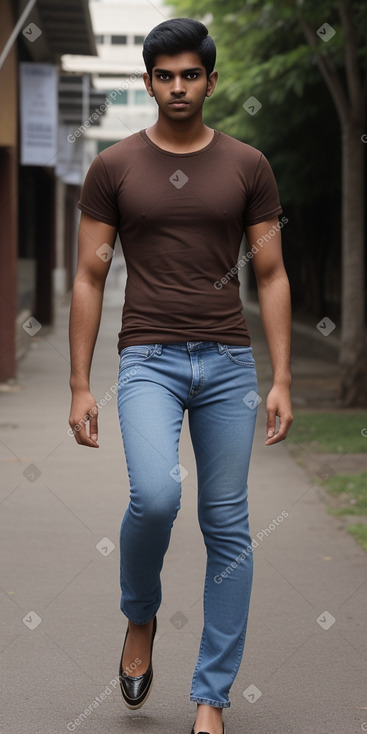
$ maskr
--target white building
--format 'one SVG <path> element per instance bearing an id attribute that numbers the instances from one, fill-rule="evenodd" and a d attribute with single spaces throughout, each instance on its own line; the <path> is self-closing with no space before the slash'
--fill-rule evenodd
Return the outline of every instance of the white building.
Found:
<path id="1" fill-rule="evenodd" d="M 62 57 L 62 64 L 65 71 L 83 75 L 84 103 L 85 113 L 80 127 L 71 134 L 71 141 L 74 137 L 77 145 L 69 146 L 73 157 L 80 151 L 83 159 L 81 184 L 94 157 L 106 147 L 140 130 L 151 126 L 157 120 L 157 107 L 154 99 L 148 95 L 141 75 L 146 71 L 142 55 L 143 40 L 153 27 L 170 17 L 170 9 L 158 0 L 90 0 L 89 7 L 97 47 L 98 57 L 66 55 Z M 104 303 L 108 305 L 122 305 L 126 276 L 126 269 L 121 247 L 117 244 L 105 291 Z M 90 114 L 91 107 L 88 101 L 90 87 L 96 93 L 104 93 L 105 106 L 96 107 L 95 115 Z M 74 270 L 76 266 L 76 246 L 75 244 L 74 263 Z"/>
<path id="2" fill-rule="evenodd" d="M 85 161 L 86 169 L 95 155 L 109 145 L 153 124 L 157 117 L 157 107 L 155 102 L 146 91 L 142 76 L 145 68 L 142 56 L 143 39 L 155 25 L 169 18 L 169 9 L 159 0 L 90 0 L 90 10 L 98 51 L 98 57 L 63 56 L 63 68 L 78 73 L 91 74 L 91 84 L 94 89 L 106 93 L 107 109 L 98 126 L 87 123 L 88 127 L 83 132 L 84 142 L 94 141 L 84 146 L 86 154 Z"/>

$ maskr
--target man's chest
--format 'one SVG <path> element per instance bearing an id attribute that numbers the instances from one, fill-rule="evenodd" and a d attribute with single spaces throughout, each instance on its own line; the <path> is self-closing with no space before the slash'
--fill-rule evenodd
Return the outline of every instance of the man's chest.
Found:
<path id="1" fill-rule="evenodd" d="M 205 222 L 210 223 L 210 229 L 215 223 L 224 224 L 230 221 L 242 223 L 246 205 L 246 185 L 243 175 L 232 166 L 213 161 L 169 157 L 160 162 L 149 159 L 137 165 L 130 165 L 125 172 L 118 187 L 117 199 L 122 225 L 132 226 L 138 222 L 153 227 L 166 224 L 172 227 L 195 226 L 203 226 Z"/>

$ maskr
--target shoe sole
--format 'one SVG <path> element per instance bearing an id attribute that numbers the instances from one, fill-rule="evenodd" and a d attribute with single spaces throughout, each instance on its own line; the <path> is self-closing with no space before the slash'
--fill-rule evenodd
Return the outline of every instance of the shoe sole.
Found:
<path id="1" fill-rule="evenodd" d="M 144 699 L 141 703 L 132 705 L 127 702 L 125 698 L 123 692 L 122 695 L 123 702 L 128 709 L 132 710 L 136 710 L 141 708 L 145 703 L 149 697 L 150 694 L 152 689 L 153 684 L 153 680 L 152 680 L 148 691 Z"/>

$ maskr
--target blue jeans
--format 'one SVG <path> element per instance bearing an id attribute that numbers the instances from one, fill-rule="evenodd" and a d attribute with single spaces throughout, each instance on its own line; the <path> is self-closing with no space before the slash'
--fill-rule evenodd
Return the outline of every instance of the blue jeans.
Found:
<path id="1" fill-rule="evenodd" d="M 230 707 L 229 691 L 237 673 L 243 654 L 253 576 L 253 558 L 249 528 L 247 479 L 257 411 L 257 375 L 251 347 L 227 345 L 208 341 L 179 343 L 159 343 L 125 347 L 120 354 L 118 400 L 119 418 L 130 483 L 130 501 L 121 525 L 120 544 L 121 611 L 135 624 L 145 624 L 154 617 L 161 604 L 161 587 L 160 574 L 175 518 L 180 507 L 181 483 L 185 469 L 179 466 L 178 447 L 184 412 L 188 408 L 189 428 L 196 461 L 198 486 L 198 517 L 207 552 L 207 561 L 204 591 L 204 624 L 198 657 L 193 676 L 190 700 L 218 707 Z"/>

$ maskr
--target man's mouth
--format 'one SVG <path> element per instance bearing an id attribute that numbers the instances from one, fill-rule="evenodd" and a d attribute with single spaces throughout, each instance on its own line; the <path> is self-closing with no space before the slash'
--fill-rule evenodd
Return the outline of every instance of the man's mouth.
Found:
<path id="1" fill-rule="evenodd" d="M 187 101 L 183 100 L 174 100 L 169 103 L 172 106 L 182 107 L 187 105 L 188 103 Z"/>

